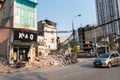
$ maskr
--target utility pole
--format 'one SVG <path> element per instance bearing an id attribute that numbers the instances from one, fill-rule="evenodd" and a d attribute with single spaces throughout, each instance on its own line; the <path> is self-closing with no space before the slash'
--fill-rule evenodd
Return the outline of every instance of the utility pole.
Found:
<path id="1" fill-rule="evenodd" d="M 73 39 L 75 39 L 75 35 L 74 24 L 74 18 L 79 17 L 82 15 L 80 14 L 78 15 L 73 17 L 72 20 L 72 29 L 73 35 Z"/>
<path id="2" fill-rule="evenodd" d="M 73 17 L 72 20 L 72 32 L 73 38 L 71 48 L 72 46 L 72 55 L 74 62 L 77 62 L 77 54 L 73 51 L 75 50 L 75 46 L 73 46 L 77 44 L 75 44 L 76 42 L 75 34 L 74 25 L 74 18 L 79 17 L 82 15 L 80 14 L 78 15 Z"/>
<path id="3" fill-rule="evenodd" d="M 94 41 L 92 45 L 93 45 L 93 50 L 95 55 L 99 55 L 96 53 L 96 49 L 97 39 L 96 31 L 96 27 L 97 26 L 93 25 L 93 30 L 94 40 L 92 41 Z"/>

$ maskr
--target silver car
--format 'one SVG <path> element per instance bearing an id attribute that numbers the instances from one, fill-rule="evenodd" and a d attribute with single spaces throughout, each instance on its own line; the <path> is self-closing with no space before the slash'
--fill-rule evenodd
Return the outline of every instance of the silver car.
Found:
<path id="1" fill-rule="evenodd" d="M 113 54 L 112 52 L 112 54 L 110 53 L 106 54 L 103 54 L 99 56 L 99 57 L 95 59 L 93 63 L 94 67 L 106 67 L 111 68 L 111 67 L 116 65 L 120 65 L 120 55 L 116 53 Z"/>

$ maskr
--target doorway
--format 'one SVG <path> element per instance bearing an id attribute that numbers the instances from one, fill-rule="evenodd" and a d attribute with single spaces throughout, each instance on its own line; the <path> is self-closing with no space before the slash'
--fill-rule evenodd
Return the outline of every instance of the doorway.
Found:
<path id="1" fill-rule="evenodd" d="M 13 51 L 16 52 L 17 55 L 16 56 L 17 60 L 28 61 L 28 53 L 30 49 L 30 47 L 26 47 L 22 46 L 23 47 L 14 47 Z"/>

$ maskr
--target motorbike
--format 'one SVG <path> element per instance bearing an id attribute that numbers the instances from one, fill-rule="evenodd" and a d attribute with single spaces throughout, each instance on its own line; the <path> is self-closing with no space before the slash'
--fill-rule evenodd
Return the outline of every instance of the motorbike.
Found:
<path id="1" fill-rule="evenodd" d="M 20 68 L 25 66 L 25 64 L 21 61 L 23 60 L 19 60 L 15 62 L 15 68 Z"/>

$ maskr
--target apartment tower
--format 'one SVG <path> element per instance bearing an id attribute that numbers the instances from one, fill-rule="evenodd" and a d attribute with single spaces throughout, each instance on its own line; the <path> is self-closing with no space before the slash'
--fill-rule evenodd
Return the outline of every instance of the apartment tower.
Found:
<path id="1" fill-rule="evenodd" d="M 120 20 L 117 20 L 115 19 L 117 19 L 120 18 L 120 0 L 96 0 L 96 5 L 97 19 L 98 25 L 102 25 L 103 31 L 103 34 L 113 33 L 120 34 Z M 103 25 L 104 24 L 107 23 L 109 24 Z M 115 20 L 116 20 L 115 22 L 114 20 Z M 108 23 L 109 21 L 110 23 Z M 111 22 L 112 21 L 114 22 Z"/>

